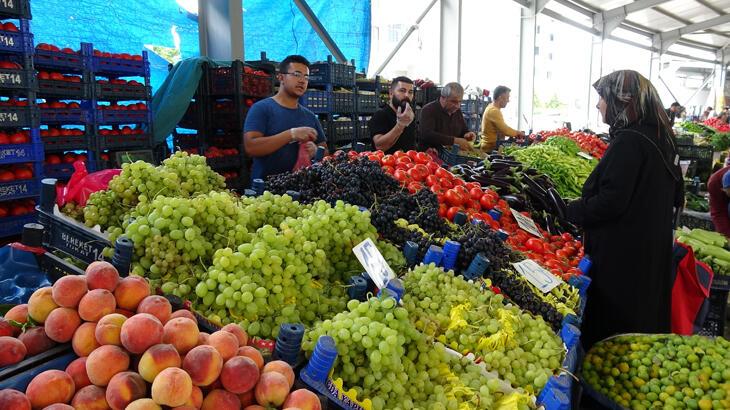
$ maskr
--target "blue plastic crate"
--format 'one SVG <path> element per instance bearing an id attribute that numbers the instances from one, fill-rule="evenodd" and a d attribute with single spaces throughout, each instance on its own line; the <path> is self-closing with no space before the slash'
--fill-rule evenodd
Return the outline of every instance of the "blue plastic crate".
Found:
<path id="1" fill-rule="evenodd" d="M 92 137 L 88 135 L 83 135 L 79 136 L 64 136 L 42 137 L 42 141 L 45 152 L 57 152 L 81 150 L 86 150 L 90 149 L 90 141 Z"/>
<path id="2" fill-rule="evenodd" d="M 109 57 L 91 56 L 91 62 L 90 66 L 95 75 L 119 76 L 117 77 L 127 76 L 149 77 L 150 73 L 148 57 L 147 51 L 142 51 L 142 60 L 128 60 L 117 58 Z"/>
<path id="3" fill-rule="evenodd" d="M 12 216 L 8 217 L 0 218 L 0 237 L 5 237 L 17 235 L 21 233 L 25 224 L 29 223 L 33 223 L 37 221 L 37 213 L 34 212 L 29 214 L 20 216 Z"/>
<path id="4" fill-rule="evenodd" d="M 144 85 L 139 86 L 123 84 L 112 84 L 108 83 L 102 84 L 96 83 L 94 86 L 95 93 L 94 95 L 97 100 L 111 101 L 128 100 L 151 100 L 151 87 Z"/>
<path id="5" fill-rule="evenodd" d="M 68 343 L 53 348 L 47 351 L 28 358 L 15 365 L 6 367 L 0 370 L 0 390 L 5 389 L 13 389 L 24 392 L 32 379 L 42 372 L 49 370 L 64 370 L 77 357 Z"/>
<path id="6" fill-rule="evenodd" d="M 38 221 L 46 228 L 44 232 L 44 246 L 50 248 L 59 250 L 86 263 L 90 263 L 103 258 L 103 253 L 104 249 L 111 246 L 110 240 L 99 232 L 94 231 L 79 223 L 66 217 L 54 215 L 52 211 L 46 212 L 39 207 Z"/>
<path id="7" fill-rule="evenodd" d="M 100 135 L 96 137 L 100 149 L 114 149 L 112 150 L 135 148 L 148 148 L 151 144 L 151 135 L 147 134 L 128 134 L 126 135 Z"/>
<path id="8" fill-rule="evenodd" d="M 57 109 L 40 109 L 40 122 L 43 124 L 86 124 L 90 122 L 90 113 L 82 108 L 77 109 L 61 108 Z"/>
<path id="9" fill-rule="evenodd" d="M 56 97 L 64 99 L 88 99 L 90 95 L 90 86 L 84 79 L 80 82 L 74 82 L 54 80 L 38 80 L 38 97 L 42 98 L 49 97 Z"/>
<path id="10" fill-rule="evenodd" d="M 38 196 L 40 192 L 40 178 L 34 178 L 26 180 L 15 181 L 0 183 L 0 201 L 27 198 Z"/>
<path id="11" fill-rule="evenodd" d="M 330 84 L 336 86 L 351 87 L 355 85 L 355 67 L 352 65 L 333 62 L 330 57 L 327 62 L 315 63 L 310 65 L 309 82 L 312 85 L 326 85 Z"/>
<path id="12" fill-rule="evenodd" d="M 307 90 L 300 100 L 301 104 L 310 110 L 315 113 L 339 113 L 343 114 L 354 113 L 355 109 L 355 94 L 351 93 L 316 90 Z"/>
<path id="13" fill-rule="evenodd" d="M 72 175 L 75 170 L 73 164 L 74 163 L 64 163 L 60 164 L 45 164 L 44 167 L 43 176 L 47 178 L 68 179 Z"/>
<path id="14" fill-rule="evenodd" d="M 0 30 L 0 52 L 5 53 L 23 54 L 28 55 L 33 54 L 33 35 L 29 32 L 24 30 L 23 26 L 28 24 L 22 22 L 25 20 L 21 20 L 21 27 L 19 32 Z"/>
<path id="15" fill-rule="evenodd" d="M 232 156 L 226 156 L 215 158 L 210 158 L 206 159 L 207 165 L 214 169 L 232 168 L 241 166 L 241 156 L 236 155 Z"/>
<path id="16" fill-rule="evenodd" d="M 43 144 L 40 138 L 37 128 L 31 131 L 31 143 L 27 144 L 14 144 L 0 145 L 0 164 L 8 164 L 28 162 L 39 162 L 44 160 L 44 153 Z"/>
<path id="17" fill-rule="evenodd" d="M 37 85 L 35 77 L 35 71 L 32 69 L 0 69 L 0 89 L 5 90 L 35 90 Z"/>
<path id="18" fill-rule="evenodd" d="M 39 115 L 37 107 L 31 106 L 0 106 L 0 128 L 7 127 L 17 128 L 20 127 L 32 127 L 37 124 Z"/>
<path id="19" fill-rule="evenodd" d="M 366 114 L 373 113 L 377 111 L 379 107 L 379 96 L 374 94 L 365 94 L 357 93 L 355 99 L 356 97 L 356 110 L 358 113 L 362 113 Z"/>
<path id="20" fill-rule="evenodd" d="M 75 73 L 81 73 L 85 68 L 85 59 L 83 55 L 79 54 L 74 54 L 48 50 L 43 50 L 36 48 L 33 58 L 34 64 L 36 68 L 44 68 L 62 71 L 66 73 L 72 72 Z"/>
<path id="21" fill-rule="evenodd" d="M 151 123 L 151 114 L 149 110 L 102 110 L 96 109 L 96 118 L 98 123 L 102 125 L 107 124 L 126 124 L 147 123 Z"/>
<path id="22" fill-rule="evenodd" d="M 30 4 L 30 0 L 0 0 L 0 19 L 12 18 L 27 19 L 31 19 L 32 17 Z"/>

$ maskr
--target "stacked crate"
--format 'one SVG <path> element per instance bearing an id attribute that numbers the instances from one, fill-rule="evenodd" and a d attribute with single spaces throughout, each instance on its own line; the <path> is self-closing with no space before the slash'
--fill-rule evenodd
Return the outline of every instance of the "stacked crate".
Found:
<path id="1" fill-rule="evenodd" d="M 39 132 L 38 109 L 35 103 L 35 96 L 38 85 L 36 81 L 32 57 L 33 49 L 33 37 L 30 31 L 30 6 L 28 0 L 20 0 L 12 2 L 0 2 L 0 103 L 0 237 L 6 237 L 20 233 L 24 224 L 35 220 L 36 216 L 34 206 L 39 193 L 43 159 L 43 150 Z"/>
<path id="2" fill-rule="evenodd" d="M 356 106 L 357 114 L 357 123 L 356 142 L 364 143 L 367 149 L 371 149 L 371 141 L 368 123 L 373 114 L 382 106 L 389 103 L 389 89 L 390 83 L 377 75 L 374 79 L 369 79 L 359 78 L 357 82 Z"/>

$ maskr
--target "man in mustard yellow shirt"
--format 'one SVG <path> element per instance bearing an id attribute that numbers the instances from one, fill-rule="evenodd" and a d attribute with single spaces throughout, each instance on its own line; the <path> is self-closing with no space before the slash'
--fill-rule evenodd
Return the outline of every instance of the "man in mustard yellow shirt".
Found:
<path id="1" fill-rule="evenodd" d="M 525 136 L 524 132 L 516 130 L 508 126 L 505 122 L 502 114 L 501 109 L 505 108 L 510 99 L 510 89 L 504 86 L 497 86 L 493 93 L 493 102 L 487 106 L 482 117 L 481 132 L 481 150 L 485 152 L 491 151 L 495 149 L 497 140 L 502 140 L 505 136 L 510 137 Z"/>

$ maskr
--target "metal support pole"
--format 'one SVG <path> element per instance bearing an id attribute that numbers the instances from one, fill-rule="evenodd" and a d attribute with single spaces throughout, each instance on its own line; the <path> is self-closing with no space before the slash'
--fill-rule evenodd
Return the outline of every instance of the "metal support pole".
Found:
<path id="1" fill-rule="evenodd" d="M 441 0 L 440 5 L 441 12 L 440 17 L 440 34 L 439 83 L 444 84 L 453 81 L 458 81 L 458 76 L 461 45 L 461 28 L 460 24 L 461 4 L 461 0 Z"/>
<path id="2" fill-rule="evenodd" d="M 340 64 L 348 64 L 347 59 L 314 13 L 305 0 L 293 0 L 296 5 L 318 35 L 330 52 Z"/>
<path id="3" fill-rule="evenodd" d="M 518 128 L 524 130 L 528 130 L 533 121 L 533 111 L 535 68 L 535 52 L 537 17 L 536 10 L 536 6 L 533 1 L 530 8 L 521 8 L 520 35 L 520 46 L 519 79 L 518 90 L 519 94 L 518 105 Z"/>
<path id="4" fill-rule="evenodd" d="M 410 36 L 418 27 L 418 26 L 435 4 L 439 0 L 432 0 L 431 2 L 425 9 L 417 19 L 414 24 L 410 26 L 408 30 L 400 40 L 388 56 L 378 68 L 373 75 L 380 75 L 383 70 L 397 53 Z"/>

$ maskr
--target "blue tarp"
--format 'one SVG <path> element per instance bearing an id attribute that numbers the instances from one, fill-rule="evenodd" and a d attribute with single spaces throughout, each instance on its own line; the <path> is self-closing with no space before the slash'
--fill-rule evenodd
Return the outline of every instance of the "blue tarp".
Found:
<path id="1" fill-rule="evenodd" d="M 155 46 L 158 54 L 178 53 L 184 58 L 199 56 L 198 31 L 196 17 L 183 6 L 195 2 L 180 0 L 77 0 L 72 2 L 59 0 L 32 0 L 32 28 L 36 44 L 42 42 L 78 49 L 80 42 L 92 42 L 97 49 L 112 52 L 140 52 L 146 45 Z M 244 0 L 245 59 L 258 60 L 261 51 L 266 51 L 269 59 L 278 60 L 289 54 L 299 53 L 312 60 L 325 60 L 329 52 L 298 9 L 292 0 Z M 354 59 L 359 70 L 367 68 L 370 49 L 370 0 L 352 0 L 334 3 L 327 0 L 309 0 L 308 3 L 347 58 Z M 167 74 L 167 60 L 150 50 L 153 88 L 159 86 Z"/>

